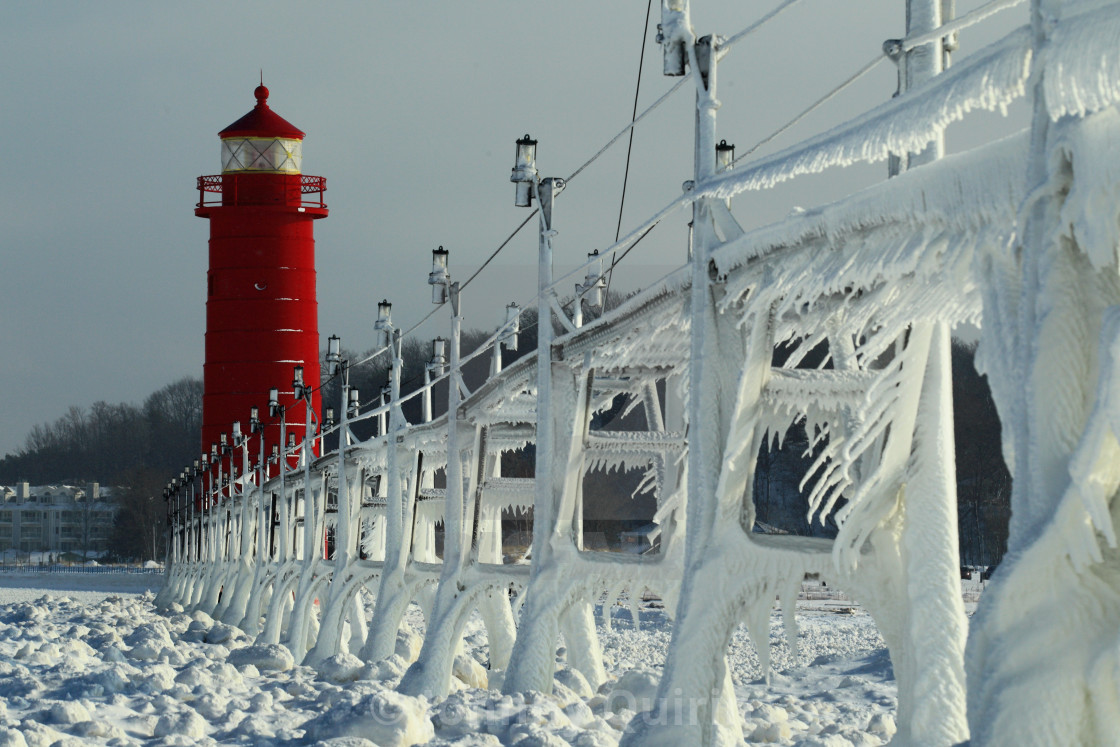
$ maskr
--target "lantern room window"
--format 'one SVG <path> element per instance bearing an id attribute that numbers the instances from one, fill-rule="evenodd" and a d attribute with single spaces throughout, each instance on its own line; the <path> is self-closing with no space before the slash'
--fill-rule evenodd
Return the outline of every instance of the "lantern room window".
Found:
<path id="1" fill-rule="evenodd" d="M 234 137 L 221 140 L 221 160 L 223 173 L 252 171 L 250 172 L 297 174 L 301 173 L 302 159 L 302 140 L 282 138 Z"/>

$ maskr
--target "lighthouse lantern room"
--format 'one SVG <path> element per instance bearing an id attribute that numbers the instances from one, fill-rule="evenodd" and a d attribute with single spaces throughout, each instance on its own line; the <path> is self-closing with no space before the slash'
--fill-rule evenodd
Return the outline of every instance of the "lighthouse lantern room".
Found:
<path id="1" fill-rule="evenodd" d="M 202 449 L 205 454 L 236 421 L 249 421 L 253 406 L 265 413 L 270 389 L 279 388 L 280 406 L 288 408 L 285 427 L 301 441 L 305 428 L 314 428 L 318 418 L 319 355 L 313 222 L 329 214 L 323 199 L 326 178 L 301 174 L 303 133 L 268 107 L 269 90 L 262 85 L 255 89 L 256 107 L 220 132 L 222 174 L 198 177 L 199 200 L 194 213 L 210 221 L 204 380 Z M 308 424 L 304 404 L 294 407 L 293 367 L 303 366 L 304 380 L 310 384 L 313 419 Z M 279 422 L 265 426 L 265 455 L 282 442 Z"/>

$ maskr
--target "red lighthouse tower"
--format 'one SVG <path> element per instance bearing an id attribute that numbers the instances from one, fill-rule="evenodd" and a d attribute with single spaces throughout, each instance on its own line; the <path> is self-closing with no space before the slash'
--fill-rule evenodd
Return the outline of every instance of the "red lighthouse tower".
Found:
<path id="1" fill-rule="evenodd" d="M 301 174 L 303 132 L 271 110 L 267 103 L 269 90 L 262 85 L 255 89 L 256 107 L 220 132 L 222 174 L 198 177 L 199 200 L 195 214 L 210 220 L 202 439 L 203 453 L 239 420 L 247 433 L 251 406 L 259 407 L 262 421 L 268 421 L 268 397 L 270 388 L 279 388 L 281 406 L 293 405 L 293 367 L 302 364 L 306 383 L 315 388 L 320 379 L 313 222 L 329 214 L 323 199 L 326 178 Z M 299 406 L 288 411 L 287 423 L 302 440 L 306 408 Z M 266 454 L 280 441 L 279 424 L 266 428 Z M 320 402 L 316 391 L 311 402 L 317 417 Z"/>

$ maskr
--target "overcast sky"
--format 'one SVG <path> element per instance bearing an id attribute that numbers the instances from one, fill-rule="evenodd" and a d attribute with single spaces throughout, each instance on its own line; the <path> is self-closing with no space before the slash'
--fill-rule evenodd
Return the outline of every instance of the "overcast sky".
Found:
<path id="1" fill-rule="evenodd" d="M 151 392 L 185 375 L 202 377 L 208 224 L 193 215 L 196 176 L 220 172 L 218 131 L 249 111 L 262 67 L 273 109 L 305 132 L 304 173 L 327 177 L 330 218 L 316 223 L 320 334 L 340 334 L 347 349 L 371 348 L 377 299 L 390 298 L 398 326 L 409 327 L 432 308 L 426 279 L 433 247 L 448 247 L 453 278 L 465 279 L 527 214 L 514 204 L 510 174 L 516 137 L 528 132 L 537 139 L 541 176 L 568 176 L 631 119 L 646 1 L 310 3 L 31 2 L 7 0 L 0 5 L 0 205 L 0 383 L 0 454 L 19 449 L 31 427 L 98 401 L 139 403 Z M 719 136 L 745 150 L 876 56 L 884 39 L 903 35 L 904 0 L 804 0 L 730 52 L 720 68 Z M 622 233 L 671 200 L 691 175 L 693 95 L 685 86 L 636 130 Z M 614 241 L 625 159 L 625 139 L 572 182 L 557 206 L 557 263 L 571 263 Z M 506 302 L 534 296 L 536 237 L 526 229 L 463 295 L 467 326 L 493 328 Z M 746 226 L 757 225 L 883 178 L 882 164 L 802 179 L 763 195 L 740 196 L 732 208 Z M 613 282 L 618 289 L 639 288 L 684 261 L 687 215 L 661 225 L 625 262 Z M 773 145 L 772 150 L 829 127 L 891 96 L 896 74 L 886 62 Z M 778 4 L 778 0 L 694 0 L 692 15 L 697 32 L 733 35 Z M 660 5 L 654 2 L 639 101 L 643 109 L 676 82 L 661 75 L 661 52 L 653 41 Z M 962 38 L 962 54 L 1026 20 L 1023 7 Z M 993 115 L 950 135 L 950 150 L 966 147 L 1009 125 Z M 443 313 L 418 332 L 427 339 L 447 330 Z M 979 0 L 958 0 L 959 13 L 981 4 Z"/>

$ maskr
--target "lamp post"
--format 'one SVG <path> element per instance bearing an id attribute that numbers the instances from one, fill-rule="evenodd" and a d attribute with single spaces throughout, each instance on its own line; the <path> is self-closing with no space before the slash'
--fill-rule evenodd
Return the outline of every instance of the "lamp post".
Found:
<path id="1" fill-rule="evenodd" d="M 286 409 L 279 404 L 278 395 L 278 388 L 271 388 L 269 398 L 270 416 L 275 417 L 280 416 L 280 443 L 276 449 L 279 481 L 279 498 L 276 510 L 279 515 L 280 531 L 280 540 L 276 549 L 277 560 L 282 563 L 288 559 L 288 513 L 286 503 L 286 478 L 288 455 L 288 448 L 295 447 L 286 430 Z"/>
<path id="2" fill-rule="evenodd" d="M 337 335 L 331 335 L 328 339 L 328 348 L 325 360 L 327 365 L 327 372 L 329 379 L 342 374 L 341 399 L 341 410 L 344 420 L 347 401 L 348 375 L 348 367 L 341 357 L 341 340 Z M 331 430 L 335 424 L 335 411 L 333 407 L 327 407 L 324 422 L 324 430 Z M 340 433 L 339 447 L 343 446 Z"/>
<path id="3" fill-rule="evenodd" d="M 176 565 L 182 560 L 179 550 L 179 528 L 180 522 L 179 507 L 188 491 L 188 485 L 192 478 L 191 464 L 187 464 L 181 472 L 179 487 L 170 496 L 169 514 L 167 532 L 167 543 L 166 554 L 169 564 Z"/>
<path id="4" fill-rule="evenodd" d="M 270 562 L 279 559 L 279 548 L 276 541 L 275 530 L 278 520 L 278 512 L 277 503 L 273 493 L 273 498 L 268 501 L 267 512 L 268 512 L 267 529 L 269 537 L 268 544 L 268 555 Z M 272 444 L 271 451 L 269 457 L 269 465 L 276 467 L 279 472 L 280 468 L 281 456 L 279 444 Z"/>
<path id="5" fill-rule="evenodd" d="M 165 502 L 165 523 L 169 537 L 173 537 L 174 531 L 173 527 L 174 525 L 172 515 L 172 497 L 178 500 L 178 489 L 171 493 L 166 487 L 163 492 L 163 498 Z M 172 542 L 168 541 L 167 560 L 169 564 L 173 561 L 172 547 Z"/>
<path id="6" fill-rule="evenodd" d="M 310 470 L 312 458 L 315 453 L 315 447 L 314 438 L 320 429 L 318 416 L 314 409 L 312 400 L 313 388 L 307 385 L 303 379 L 303 367 L 298 365 L 294 369 L 293 389 L 296 400 L 302 399 L 305 404 L 305 417 L 304 442 L 301 450 L 304 478 L 304 501 L 305 527 L 308 522 L 306 518 L 310 504 Z M 309 551 L 311 546 L 304 542 L 302 549 L 299 545 L 299 539 L 293 534 L 291 541 L 294 550 L 297 554 L 300 550 Z M 294 508 L 297 500 L 294 494 L 292 504 Z"/>
<path id="7" fill-rule="evenodd" d="M 346 447 L 350 445 L 351 436 L 348 423 L 360 413 L 360 390 L 349 385 L 349 361 L 342 359 L 340 337 L 332 335 L 328 342 L 327 362 L 329 376 L 342 375 L 340 403 L 340 414 L 338 447 L 339 461 L 339 505 L 341 510 L 343 493 L 345 484 L 345 459 Z M 316 526 L 320 519 L 318 507 L 305 502 L 305 547 L 310 548 L 316 547 Z M 382 306 L 389 303 L 385 300 L 379 304 L 378 318 L 375 327 L 382 322 L 382 317 L 391 316 L 391 304 L 383 310 Z M 327 554 L 325 527 L 322 549 L 324 559 Z M 328 409 L 328 420 L 333 420 L 333 411 Z M 323 505 L 325 509 L 325 494 Z"/>
<path id="8" fill-rule="evenodd" d="M 244 476 L 241 553 L 238 584 L 235 597 L 222 621 L 241 627 L 247 633 L 254 636 L 258 633 L 262 592 L 270 558 L 268 554 L 269 529 L 266 523 L 268 515 L 264 487 L 268 474 L 266 455 L 266 428 L 260 417 L 260 408 L 254 405 L 249 408 L 249 434 L 244 440 Z M 251 464 L 249 457 L 249 443 L 252 438 L 257 438 L 258 451 L 255 464 Z M 255 484 L 255 507 L 252 502 L 254 497 L 248 486 Z M 250 469 L 254 475 L 250 481 Z"/>
<path id="9" fill-rule="evenodd" d="M 227 433 L 223 432 L 220 436 L 220 449 L 222 458 L 227 462 L 228 469 L 220 478 L 222 490 L 218 506 L 217 523 L 218 534 L 215 561 L 220 562 L 226 560 L 230 554 L 229 539 L 230 525 L 232 518 L 231 507 L 234 493 L 233 476 L 234 467 L 233 458 L 233 446 Z M 240 428 L 239 423 L 235 423 L 235 432 L 239 434 Z"/>
<path id="10" fill-rule="evenodd" d="M 381 390 L 381 406 L 387 406 L 388 413 L 382 412 L 378 417 L 378 432 L 385 438 L 387 453 L 386 477 L 389 508 L 386 513 L 388 538 L 400 534 L 403 506 L 399 503 L 401 496 L 397 448 L 397 434 L 405 425 L 400 404 L 400 388 L 403 365 L 401 330 L 393 325 L 391 316 L 392 304 L 386 298 L 378 303 L 378 317 L 374 325 L 378 335 L 378 345 L 390 349 L 390 364 L 386 381 Z M 440 247 L 434 254 L 433 269 L 429 276 L 429 282 L 443 283 L 447 279 L 447 252 Z M 350 541 L 351 529 L 350 522 L 357 517 L 351 515 L 352 508 L 347 505 L 346 557 L 349 561 L 351 547 L 354 543 Z M 433 300 L 442 295 L 441 286 L 433 285 Z M 340 495 L 340 515 L 343 507 Z"/>
<path id="11" fill-rule="evenodd" d="M 196 486 L 202 472 L 202 459 L 195 459 L 192 468 L 189 490 L 185 497 L 185 502 L 181 507 L 182 516 L 180 522 L 180 530 L 182 534 L 180 552 L 184 561 L 190 562 L 190 522 L 193 516 L 196 492 Z"/>
<path id="12" fill-rule="evenodd" d="M 554 199 L 564 188 L 564 180 L 559 178 L 539 179 L 535 161 L 537 142 L 527 135 L 516 141 L 515 165 L 510 178 L 516 185 L 515 205 L 529 207 L 532 201 L 524 199 L 527 184 L 530 195 L 535 193 L 539 201 L 537 371 L 537 402 L 535 506 L 545 508 L 550 516 L 553 509 L 553 472 L 552 395 L 551 348 L 553 336 L 550 296 L 553 279 L 553 257 L 552 242 L 557 233 L 554 227 Z M 545 560 L 550 553 L 549 522 L 538 516 L 534 523 L 533 546 L 536 561 Z"/>
<path id="13" fill-rule="evenodd" d="M 182 494 L 186 489 L 185 483 L 180 489 L 171 494 L 165 489 L 164 496 L 167 506 L 167 525 L 168 537 L 167 556 L 169 568 L 177 566 L 180 559 L 178 552 L 178 507 Z"/>
<path id="14" fill-rule="evenodd" d="M 259 439 L 259 450 L 257 464 L 257 481 L 258 503 L 256 561 L 261 566 L 266 562 L 267 541 L 266 520 L 266 505 L 264 487 L 267 477 L 268 471 L 265 451 L 266 445 L 264 436 L 265 428 L 259 416 L 259 410 L 258 406 L 251 406 L 250 411 L 250 432 Z"/>
<path id="15" fill-rule="evenodd" d="M 433 303 L 442 304 L 450 301 L 452 315 L 450 337 L 450 370 L 448 384 L 448 431 L 447 442 L 445 530 L 443 575 L 448 576 L 458 571 L 463 557 L 462 533 L 464 504 L 461 457 L 458 444 L 458 410 L 461 398 L 459 389 L 462 316 L 460 302 L 460 283 L 451 281 L 448 269 L 448 252 L 441 246 L 433 252 L 433 268 L 428 281 L 433 289 L 432 297 Z"/>
<path id="16" fill-rule="evenodd" d="M 206 499 L 207 482 L 210 469 L 210 458 L 208 453 L 204 452 L 200 457 L 201 465 L 201 471 L 198 476 L 199 486 L 197 493 L 191 502 L 190 513 L 190 551 L 193 562 L 197 563 L 201 557 L 201 530 L 203 510 Z"/>
<path id="17" fill-rule="evenodd" d="M 240 482 L 237 492 L 241 499 L 240 530 L 240 541 L 238 549 L 239 560 L 247 562 L 252 550 L 252 517 L 249 488 L 250 480 L 249 440 L 242 431 L 240 420 L 233 423 L 234 443 L 235 447 L 241 450 Z M 250 433 L 253 427 L 252 422 L 254 414 L 251 408 L 250 413 Z"/>
<path id="18" fill-rule="evenodd" d="M 200 548 L 203 562 L 210 562 L 213 558 L 213 515 L 218 493 L 221 487 L 221 469 L 218 443 L 211 442 L 209 485 L 207 491 L 204 515 L 202 520 L 203 528 L 201 540 L 203 544 Z"/>
<path id="19" fill-rule="evenodd" d="M 188 489 L 187 483 L 183 483 L 179 490 L 170 495 L 168 530 L 169 534 L 169 539 L 167 551 L 169 562 L 176 568 L 181 561 L 179 530 L 181 520 L 179 507 Z M 190 478 L 190 466 L 183 471 Z"/>

